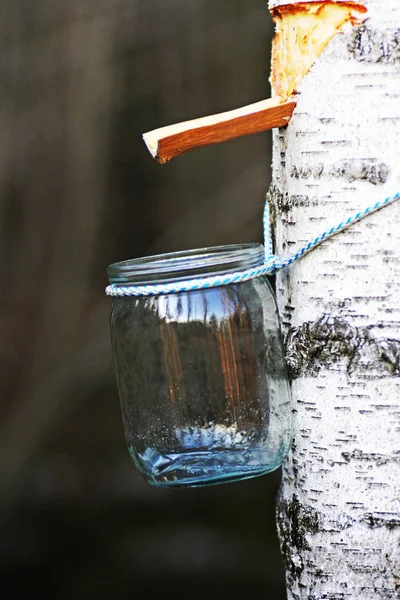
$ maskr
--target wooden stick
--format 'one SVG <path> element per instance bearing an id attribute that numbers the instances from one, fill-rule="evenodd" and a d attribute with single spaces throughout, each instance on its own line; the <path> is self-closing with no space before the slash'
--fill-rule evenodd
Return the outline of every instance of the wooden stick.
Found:
<path id="1" fill-rule="evenodd" d="M 164 163 L 172 158 L 195 148 L 225 141 L 237 137 L 256 133 L 270 129 L 287 125 L 291 117 L 296 104 L 294 100 L 283 101 L 279 96 L 234 110 L 172 125 L 151 131 L 143 134 L 143 138 L 150 152 L 160 163 Z"/>

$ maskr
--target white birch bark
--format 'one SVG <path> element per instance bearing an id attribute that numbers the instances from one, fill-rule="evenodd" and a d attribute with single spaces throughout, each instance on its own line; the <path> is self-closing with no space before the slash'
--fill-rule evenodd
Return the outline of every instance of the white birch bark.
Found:
<path id="1" fill-rule="evenodd" d="M 372 215 L 327 242 L 277 276 L 277 297 L 287 344 L 287 355 L 293 378 L 294 436 L 292 451 L 284 467 L 282 488 L 278 504 L 278 526 L 287 575 L 288 599 L 379 600 L 400 598 L 400 201 Z M 369 0 L 369 19 L 362 25 L 334 38 L 302 83 L 295 112 L 288 129 L 274 132 L 273 182 L 270 194 L 276 217 L 276 254 L 286 254 L 361 208 L 400 189 L 400 0 Z M 276 6 L 287 2 L 270 2 Z"/>

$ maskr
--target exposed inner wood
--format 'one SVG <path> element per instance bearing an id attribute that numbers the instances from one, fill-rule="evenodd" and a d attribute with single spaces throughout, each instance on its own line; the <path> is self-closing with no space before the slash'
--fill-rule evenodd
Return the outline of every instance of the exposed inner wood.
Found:
<path id="1" fill-rule="evenodd" d="M 160 163 L 164 163 L 172 158 L 190 150 L 203 146 L 223 142 L 236 137 L 252 134 L 273 128 L 287 125 L 291 117 L 296 104 L 294 100 L 283 101 L 279 96 L 234 110 L 172 125 L 145 133 L 143 138 L 150 152 Z"/>
<path id="2" fill-rule="evenodd" d="M 341 2 L 329 1 L 327 2 L 308 2 L 285 5 L 273 8 L 271 12 L 276 26 L 276 33 L 273 41 L 271 79 L 273 93 L 285 99 L 297 91 L 297 87 L 327 45 L 346 23 L 354 25 L 361 22 L 367 9 L 364 5 L 353 2 Z"/>

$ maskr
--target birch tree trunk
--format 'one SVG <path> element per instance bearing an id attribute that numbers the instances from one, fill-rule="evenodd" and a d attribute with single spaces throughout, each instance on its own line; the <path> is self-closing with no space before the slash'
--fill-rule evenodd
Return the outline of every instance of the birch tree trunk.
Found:
<path id="1" fill-rule="evenodd" d="M 293 379 L 294 433 L 292 451 L 284 466 L 282 487 L 278 505 L 278 527 L 287 576 L 288 599 L 379 600 L 400 598 L 400 202 L 396 202 L 328 241 L 277 276 L 277 297 L 287 344 L 287 356 Z M 332 40 L 302 83 L 295 113 L 288 128 L 274 133 L 273 181 L 270 195 L 276 218 L 276 254 L 284 255 L 356 211 L 400 189 L 400 0 L 369 0 L 369 20 Z"/>

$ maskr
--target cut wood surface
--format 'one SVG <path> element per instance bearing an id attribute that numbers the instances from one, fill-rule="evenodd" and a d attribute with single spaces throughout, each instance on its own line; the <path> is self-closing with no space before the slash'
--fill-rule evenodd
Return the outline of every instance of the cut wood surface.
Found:
<path id="1" fill-rule="evenodd" d="M 297 87 L 327 45 L 337 33 L 341 31 L 346 22 L 355 25 L 362 21 L 367 10 L 363 4 L 352 2 L 344 2 L 335 1 L 311 2 L 302 2 L 271 7 L 271 12 L 276 28 L 276 32 L 273 42 L 271 64 L 271 81 L 273 93 L 285 99 L 297 91 Z"/>
<path id="2" fill-rule="evenodd" d="M 143 138 L 150 152 L 160 163 L 164 163 L 172 158 L 185 152 L 203 146 L 223 142 L 236 137 L 252 134 L 278 127 L 287 125 L 297 103 L 292 99 L 284 101 L 279 97 L 274 97 L 238 109 L 168 126 L 145 133 Z"/>

